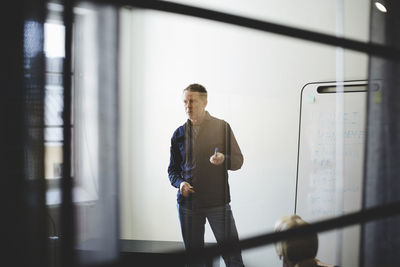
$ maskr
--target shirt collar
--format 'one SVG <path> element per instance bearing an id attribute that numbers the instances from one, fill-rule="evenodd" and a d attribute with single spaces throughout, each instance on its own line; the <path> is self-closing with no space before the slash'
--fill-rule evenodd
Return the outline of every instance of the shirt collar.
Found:
<path id="1" fill-rule="evenodd" d="M 206 121 L 210 120 L 211 118 L 211 116 L 208 111 L 205 111 L 205 114 L 203 122 L 198 126 L 200 126 Z M 187 120 L 187 124 L 191 126 L 193 126 L 190 120 L 188 118 Z"/>

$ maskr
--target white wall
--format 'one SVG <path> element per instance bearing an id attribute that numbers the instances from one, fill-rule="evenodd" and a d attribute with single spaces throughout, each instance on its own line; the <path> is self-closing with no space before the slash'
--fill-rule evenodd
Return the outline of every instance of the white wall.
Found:
<path id="1" fill-rule="evenodd" d="M 276 220 L 284 215 L 293 213 L 294 209 L 300 91 L 306 83 L 316 81 L 333 81 L 336 76 L 336 48 L 210 21 L 148 10 L 124 10 L 121 19 L 121 145 L 122 149 L 121 164 L 121 237 L 128 239 L 163 240 L 181 240 L 179 224 L 176 207 L 176 189 L 169 184 L 167 172 L 170 141 L 173 131 L 186 121 L 181 98 L 182 90 L 189 84 L 195 82 L 203 84 L 209 91 L 208 111 L 213 115 L 227 120 L 231 125 L 244 155 L 245 161 L 241 170 L 230 173 L 232 205 L 240 237 L 244 238 L 271 231 Z M 281 1 L 229 1 L 193 0 L 181 2 L 203 6 L 328 33 L 335 34 L 336 1 Z M 364 41 L 368 39 L 368 3 L 361 0 L 347 0 L 345 4 L 345 36 Z M 344 65 L 345 79 L 365 79 L 367 75 L 367 57 L 361 53 L 346 52 Z M 247 266 L 281 266 L 272 246 L 244 252 L 244 259 Z M 207 228 L 206 241 L 214 241 L 211 231 Z"/>

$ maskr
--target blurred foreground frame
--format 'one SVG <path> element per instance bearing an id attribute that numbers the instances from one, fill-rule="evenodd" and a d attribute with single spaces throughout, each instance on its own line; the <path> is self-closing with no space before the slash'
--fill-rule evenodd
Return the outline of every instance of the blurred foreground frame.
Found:
<path id="1" fill-rule="evenodd" d="M 45 191 L 43 163 L 43 132 L 36 130 L 43 126 L 43 97 L 44 80 L 43 37 L 42 27 L 45 19 L 46 1 L 8 1 L 2 4 L 2 32 L 4 37 L 1 66 L 2 93 L 1 102 L 5 136 L 2 139 L 2 166 L 3 174 L 1 194 L 2 198 L 1 205 L 5 217 L 2 221 L 4 236 L 3 243 L 5 248 L 3 262 L 13 262 L 13 266 L 49 266 L 47 259 L 48 245 L 46 235 L 47 225 L 45 218 Z M 387 17 L 383 17 L 371 10 L 371 31 L 386 32 L 386 36 L 377 39 L 371 38 L 371 44 L 345 39 L 228 14 L 164 1 L 87 1 L 94 4 L 127 6 L 158 10 L 198 17 L 315 42 L 366 53 L 375 58 L 370 67 L 370 78 L 384 78 L 384 90 L 382 103 L 373 114 L 370 108 L 368 123 L 369 131 L 367 147 L 366 185 L 364 191 L 364 211 L 312 224 L 284 232 L 267 234 L 241 241 L 241 248 L 248 249 L 266 245 L 281 240 L 313 232 L 320 232 L 375 220 L 381 221 L 368 224 L 363 230 L 363 251 L 364 266 L 374 266 L 378 261 L 387 266 L 394 266 L 396 254 L 400 245 L 398 227 L 398 217 L 383 221 L 382 219 L 398 215 L 400 211 L 399 197 L 398 164 L 400 145 L 397 137 L 399 132 L 399 113 L 398 106 L 400 95 L 395 91 L 399 86 L 399 70 L 398 63 L 400 59 L 398 31 L 399 26 L 399 3 L 392 1 Z M 64 266 L 75 266 L 73 237 L 76 233 L 73 227 L 74 221 L 70 176 L 70 164 L 64 165 L 63 202 L 62 214 L 65 238 L 70 240 L 60 247 Z M 64 9 L 70 13 L 65 16 L 67 31 L 66 45 L 67 49 L 65 66 L 70 69 L 72 64 L 71 59 L 72 14 L 73 1 L 64 1 Z M 118 225 L 118 212 L 114 195 L 112 202 L 103 201 L 103 209 L 110 208 L 115 225 Z M 112 245 L 111 250 L 115 252 L 119 251 L 117 230 L 105 233 Z M 119 264 L 119 256 L 117 252 L 111 260 L 92 264 L 96 266 L 114 266 Z M 220 255 L 220 249 L 215 247 L 206 248 L 206 254 L 212 257 Z M 110 131 L 105 132 L 103 138 L 113 143 L 111 134 L 115 134 L 112 127 Z M 25 49 L 33 44 L 38 44 L 38 50 L 32 54 Z M 389 237 L 388 247 L 382 247 L 383 252 L 375 249 Z M 372 157 L 376 146 L 379 151 L 380 160 Z M 377 72 L 376 67 L 385 65 L 382 73 Z M 67 134 L 64 140 L 68 146 L 71 141 Z M 64 89 L 69 91 L 71 85 L 66 82 Z M 70 114 L 66 113 L 65 121 L 70 120 Z M 71 151 L 67 150 L 65 156 L 71 156 Z M 116 77 L 111 78 L 111 83 L 116 83 Z M 66 105 L 71 104 L 71 99 L 66 99 Z M 229 243 L 223 250 L 229 251 Z M 195 255 L 187 261 L 196 260 Z M 114 165 L 117 158 L 111 158 Z M 106 114 L 112 118 L 115 114 Z M 185 252 L 180 252 L 183 259 Z M 377 184 L 378 177 L 382 182 Z M 65 81 L 69 79 L 66 73 Z M 111 103 L 116 100 L 112 97 Z M 385 191 L 385 197 L 381 196 Z"/>

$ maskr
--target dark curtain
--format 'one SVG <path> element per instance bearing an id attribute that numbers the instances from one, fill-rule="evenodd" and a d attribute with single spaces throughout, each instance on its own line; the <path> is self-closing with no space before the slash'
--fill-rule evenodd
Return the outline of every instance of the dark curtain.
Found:
<path id="1" fill-rule="evenodd" d="M 0 5 L 1 45 L 0 67 L 1 147 L 0 151 L 1 159 L 0 209 L 1 213 L 0 225 L 1 255 L 0 266 L 48 266 L 47 257 L 47 245 L 44 172 L 43 141 L 44 67 L 43 42 L 43 35 L 45 12 L 45 1 L 39 0 L 15 0 L 13 1 L 2 1 Z"/>
<path id="2" fill-rule="evenodd" d="M 371 56 L 369 73 L 370 83 L 367 124 L 368 130 L 366 149 L 364 200 L 364 208 L 367 208 L 400 201 L 400 62 Z M 394 217 L 365 224 L 362 229 L 362 241 L 361 266 L 399 266 L 400 238 L 400 216 Z M 400 1 L 385 1 L 388 12 L 383 14 L 375 8 L 375 1 L 371 1 L 371 41 L 377 43 L 400 48 Z M 375 89 L 375 84 L 379 84 L 379 90 Z"/>

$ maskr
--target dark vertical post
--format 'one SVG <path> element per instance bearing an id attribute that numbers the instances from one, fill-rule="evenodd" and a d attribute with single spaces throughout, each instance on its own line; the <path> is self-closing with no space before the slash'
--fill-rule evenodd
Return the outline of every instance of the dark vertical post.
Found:
<path id="1" fill-rule="evenodd" d="M 1 236 L 0 243 L 2 248 L 0 265 L 5 265 L 9 262 L 13 262 L 13 266 L 24 266 L 24 259 L 18 256 L 18 252 L 25 247 L 25 230 L 26 224 L 23 219 L 26 212 L 25 204 L 23 199 L 24 195 L 23 184 L 24 175 L 23 152 L 23 125 L 24 123 L 23 110 L 23 24 L 24 20 L 22 11 L 23 7 L 23 1 L 7 1 L 1 3 L 0 11 L 1 47 L 0 54 L 1 58 L 0 63 L 0 82 L 1 86 L 0 95 L 0 118 L 1 123 L 0 156 L 1 171 L 0 188 L 0 208 L 1 212 L 0 229 Z M 23 248 L 20 247 L 20 243 L 24 244 Z"/>
<path id="2" fill-rule="evenodd" d="M 43 132 L 44 82 L 43 27 L 45 15 L 45 0 L 16 0 L 14 1 L 5 1 L 0 4 L 0 31 L 1 35 L 0 64 L 0 116 L 1 128 L 0 151 L 0 206 L 1 216 L 0 225 L 1 239 L 0 243 L 1 251 L 0 265 L 25 266 L 47 266 L 45 200 Z"/>
<path id="3" fill-rule="evenodd" d="M 23 37 L 23 52 L 24 56 L 23 63 L 23 116 L 24 121 L 23 125 L 24 139 L 23 145 L 24 157 L 24 198 L 26 209 L 25 218 L 20 218 L 25 221 L 27 229 L 24 230 L 29 248 L 24 252 L 27 264 L 35 266 L 45 266 L 48 264 L 47 257 L 47 224 L 45 196 L 46 189 L 44 173 L 44 124 L 45 76 L 44 51 L 44 25 L 46 10 L 46 1 L 42 0 L 29 1 L 25 0 L 23 12 L 24 16 Z"/>
<path id="4" fill-rule="evenodd" d="M 75 266 L 75 260 L 73 251 L 74 243 L 74 209 L 72 195 L 73 184 L 71 174 L 71 120 L 72 82 L 71 78 L 72 62 L 72 39 L 73 17 L 73 0 L 64 0 L 64 11 L 63 16 L 65 28 L 65 55 L 63 79 L 64 91 L 64 101 L 63 122 L 64 126 L 63 131 L 63 175 L 61 185 L 62 196 L 61 211 L 61 234 L 62 232 L 60 247 L 60 262 L 62 267 L 71 267 Z"/>

